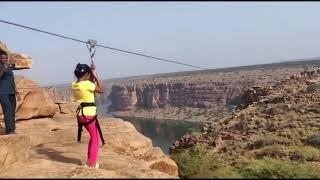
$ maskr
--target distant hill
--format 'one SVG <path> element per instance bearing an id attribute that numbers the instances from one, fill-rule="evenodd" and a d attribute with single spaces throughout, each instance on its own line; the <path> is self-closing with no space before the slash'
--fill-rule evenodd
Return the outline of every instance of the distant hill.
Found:
<path id="1" fill-rule="evenodd" d="M 312 58 L 308 58 L 296 60 L 292 60 L 279 62 L 263 64 L 250 65 L 244 66 L 240 66 L 221 68 L 204 70 L 184 71 L 176 72 L 164 73 L 145 75 L 136 76 L 132 76 L 116 78 L 105 79 L 102 81 L 107 82 L 115 82 L 125 80 L 143 79 L 165 77 L 183 76 L 193 74 L 207 74 L 211 73 L 228 72 L 237 71 L 250 70 L 259 69 L 264 68 L 262 69 L 279 68 L 287 67 L 302 66 L 307 66 L 309 65 L 320 66 L 320 57 L 316 57 Z M 70 87 L 70 83 L 65 83 L 67 84 L 61 84 L 57 85 L 57 87 L 62 88 L 66 88 Z"/>

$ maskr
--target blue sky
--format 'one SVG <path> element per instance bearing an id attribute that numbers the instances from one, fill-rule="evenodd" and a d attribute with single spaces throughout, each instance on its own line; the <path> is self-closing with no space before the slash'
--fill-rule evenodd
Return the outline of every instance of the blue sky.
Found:
<path id="1" fill-rule="evenodd" d="M 217 68 L 266 63 L 294 59 L 316 57 L 320 57 L 319 45 L 320 33 L 320 2 L 195 2 L 145 2 L 0 2 L 0 19 L 64 35 L 83 40 L 96 39 L 99 44 L 173 60 L 185 63 L 208 68 Z M 29 77 L 44 85 L 70 82 L 74 80 L 73 71 L 77 63 L 90 63 L 88 51 L 85 45 L 83 44 L 36 32 L 6 24 L 0 22 L 0 40 L 6 43 L 11 51 L 29 54 L 33 59 L 33 68 L 29 70 L 23 70 L 15 73 Z M 142 57 L 105 49 L 98 48 L 96 54 L 96 63 L 99 76 L 105 79 L 129 76 L 192 70 L 197 69 L 170 63 L 157 61 Z"/>

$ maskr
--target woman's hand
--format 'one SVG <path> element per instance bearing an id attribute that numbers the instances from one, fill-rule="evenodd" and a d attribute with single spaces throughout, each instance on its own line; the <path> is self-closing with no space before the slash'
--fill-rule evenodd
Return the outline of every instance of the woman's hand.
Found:
<path id="1" fill-rule="evenodd" d="M 90 67 L 92 71 L 95 71 L 96 67 L 94 62 L 93 61 Z"/>

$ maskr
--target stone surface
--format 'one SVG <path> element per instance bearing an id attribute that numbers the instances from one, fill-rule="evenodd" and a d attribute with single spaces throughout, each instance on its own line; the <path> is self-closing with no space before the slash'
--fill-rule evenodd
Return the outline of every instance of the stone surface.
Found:
<path id="1" fill-rule="evenodd" d="M 30 154 L 26 153 L 30 150 L 30 138 L 26 136 L 20 135 L 4 135 L 0 136 L 0 166 L 7 166 L 16 162 L 21 161 L 26 161 Z"/>
<path id="2" fill-rule="evenodd" d="M 29 55 L 18 53 L 14 53 L 9 50 L 7 46 L 4 42 L 0 41 L 0 49 L 5 51 L 8 52 L 9 58 L 9 63 L 11 64 L 15 64 L 15 66 L 17 70 L 26 69 L 31 69 L 32 67 L 32 59 Z"/>
<path id="3" fill-rule="evenodd" d="M 15 76 L 15 79 L 16 87 L 19 92 L 21 97 L 20 101 L 17 101 L 16 110 L 16 120 L 22 120 L 41 117 L 52 117 L 56 112 L 56 106 L 53 101 L 51 97 L 46 93 L 44 89 L 40 88 L 37 84 L 37 83 L 27 78 L 17 75 L 19 76 Z M 0 109 L 0 116 L 3 120 L 3 114 L 1 106 Z"/>
<path id="4" fill-rule="evenodd" d="M 33 81 L 22 76 L 16 76 L 15 79 L 17 89 L 20 93 L 21 97 L 21 100 L 17 102 L 16 115 L 16 119 L 19 120 L 34 118 L 43 117 L 51 117 L 55 114 L 56 110 L 56 106 L 53 101 L 48 94 Z"/>
<path id="5" fill-rule="evenodd" d="M 82 167 L 86 160 L 89 135 L 86 130 L 84 130 L 81 143 L 77 143 L 76 139 L 77 131 L 76 120 L 72 115 L 64 114 L 56 114 L 54 119 L 44 118 L 26 121 L 19 121 L 17 124 L 17 132 L 24 138 L 29 138 L 28 142 L 25 139 L 9 140 L 10 143 L 18 141 L 16 146 L 27 154 L 27 159 L 22 159 L 7 162 L 6 166 L 0 169 L 1 177 L 6 178 L 104 178 L 178 178 L 178 172 L 177 165 L 157 147 L 153 147 L 151 140 L 143 136 L 135 129 L 133 125 L 120 119 L 112 118 L 100 118 L 100 123 L 106 144 L 100 147 L 98 162 L 100 165 L 100 169 L 86 168 Z M 0 135 L 0 145 L 6 143 Z M 24 145 L 19 146 L 19 143 Z"/>

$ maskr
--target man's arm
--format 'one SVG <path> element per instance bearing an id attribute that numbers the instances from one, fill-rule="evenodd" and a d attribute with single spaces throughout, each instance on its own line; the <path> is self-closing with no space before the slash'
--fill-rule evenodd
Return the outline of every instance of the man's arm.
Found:
<path id="1" fill-rule="evenodd" d="M 15 86 L 14 84 L 15 92 L 15 94 L 17 98 L 17 101 L 20 101 L 21 99 L 20 93 L 18 91 L 16 87 L 16 84 L 14 79 Z"/>
<path id="2" fill-rule="evenodd" d="M 3 76 L 6 71 L 7 73 L 8 67 L 8 65 L 6 64 L 4 65 L 0 65 L 0 70 L 1 68 L 0 73 L 0 78 L 2 78 L 2 76 Z"/>

